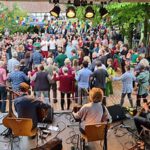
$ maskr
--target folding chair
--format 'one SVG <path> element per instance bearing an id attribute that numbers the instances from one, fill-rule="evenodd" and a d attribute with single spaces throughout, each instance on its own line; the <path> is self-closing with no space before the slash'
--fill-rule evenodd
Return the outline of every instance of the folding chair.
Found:
<path id="1" fill-rule="evenodd" d="M 80 143 L 81 147 L 81 150 L 85 150 L 85 142 L 101 141 L 104 141 L 103 145 L 103 149 L 107 150 L 107 132 L 109 125 L 110 124 L 104 123 L 99 123 L 101 124 L 86 125 L 85 128 L 85 134 L 83 134 L 81 133 Z"/>

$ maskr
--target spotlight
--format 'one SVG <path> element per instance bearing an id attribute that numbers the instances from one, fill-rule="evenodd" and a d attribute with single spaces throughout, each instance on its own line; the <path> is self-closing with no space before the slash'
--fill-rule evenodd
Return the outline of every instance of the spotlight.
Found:
<path id="1" fill-rule="evenodd" d="M 95 13 L 92 7 L 90 6 L 88 6 L 85 11 L 85 18 L 93 18 L 95 14 Z"/>
<path id="2" fill-rule="evenodd" d="M 76 14 L 75 8 L 73 6 L 69 6 L 66 11 L 66 16 L 69 18 L 75 18 Z"/>
<path id="3" fill-rule="evenodd" d="M 74 6 L 78 7 L 79 5 L 80 7 L 80 0 L 74 0 Z"/>
<path id="4" fill-rule="evenodd" d="M 87 4 L 87 0 L 81 0 L 81 6 L 86 6 Z"/>
<path id="5" fill-rule="evenodd" d="M 100 8 L 100 13 L 101 17 L 103 17 L 104 18 L 108 13 L 107 9 L 103 7 Z"/>
<path id="6" fill-rule="evenodd" d="M 54 6 L 54 7 L 50 12 L 51 15 L 57 18 L 59 17 L 60 11 L 60 7 L 58 6 Z"/>

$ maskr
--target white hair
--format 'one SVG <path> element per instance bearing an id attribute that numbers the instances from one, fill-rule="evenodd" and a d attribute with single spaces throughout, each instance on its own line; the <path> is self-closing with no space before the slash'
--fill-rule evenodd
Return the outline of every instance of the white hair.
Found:
<path id="1" fill-rule="evenodd" d="M 147 59 L 144 58 L 140 60 L 139 64 L 144 66 L 145 67 L 149 67 L 149 63 Z"/>

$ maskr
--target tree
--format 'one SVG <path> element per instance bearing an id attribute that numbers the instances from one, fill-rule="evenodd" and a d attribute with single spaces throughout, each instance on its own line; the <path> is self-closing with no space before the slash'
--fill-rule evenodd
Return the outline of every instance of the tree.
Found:
<path id="1" fill-rule="evenodd" d="M 150 4 L 146 3 L 112 3 L 108 5 L 107 4 L 107 8 L 109 12 L 110 20 L 107 24 L 107 25 L 112 26 L 118 26 L 122 34 L 127 37 L 129 44 L 130 47 L 132 47 L 133 32 L 134 28 L 135 30 L 139 24 L 144 24 L 144 39 L 143 39 L 145 43 L 146 43 L 148 36 L 147 37 L 148 27 L 148 19 L 150 19 L 150 15 L 147 14 L 150 14 Z"/>
<path id="2" fill-rule="evenodd" d="M 0 14 L 1 18 L 0 19 L 0 32 L 4 31 L 5 28 L 8 28 L 11 32 L 12 33 L 25 31 L 28 28 L 26 27 L 21 26 L 21 21 L 22 23 L 23 18 L 27 16 L 27 12 L 26 12 L 23 10 L 16 4 L 13 5 L 13 9 L 11 10 L 8 9 L 5 5 L 1 3 L 1 7 Z"/>

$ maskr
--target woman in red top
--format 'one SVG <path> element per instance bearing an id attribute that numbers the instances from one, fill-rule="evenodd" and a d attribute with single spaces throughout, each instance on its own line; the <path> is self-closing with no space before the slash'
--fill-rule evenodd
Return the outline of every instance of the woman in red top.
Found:
<path id="1" fill-rule="evenodd" d="M 54 80 L 59 81 L 60 83 L 59 89 L 61 93 L 61 109 L 64 110 L 64 105 L 65 101 L 64 99 L 66 93 L 67 95 L 67 110 L 69 110 L 70 106 L 70 96 L 72 92 L 72 89 L 73 85 L 72 85 L 75 79 L 75 75 L 73 74 L 68 74 L 68 69 L 67 67 L 63 67 L 62 70 L 63 74 L 57 77 L 55 72 L 54 75 Z"/>

